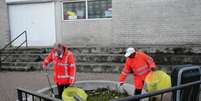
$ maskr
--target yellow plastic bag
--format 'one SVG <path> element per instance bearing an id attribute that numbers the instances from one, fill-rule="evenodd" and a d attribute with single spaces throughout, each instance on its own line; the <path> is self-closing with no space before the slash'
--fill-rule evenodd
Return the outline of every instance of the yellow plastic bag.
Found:
<path id="1" fill-rule="evenodd" d="M 171 80 L 170 76 L 166 73 L 162 71 L 158 70 L 159 71 L 155 71 L 151 72 L 146 76 L 145 81 L 145 85 L 144 89 L 148 92 L 152 91 L 159 90 L 167 88 L 170 88 L 171 86 Z"/>
<path id="2" fill-rule="evenodd" d="M 77 101 L 75 98 L 75 96 L 79 96 L 83 101 L 87 101 L 87 98 L 88 96 L 84 90 L 73 86 L 72 86 L 70 87 L 69 87 L 65 89 L 64 90 L 62 94 L 62 99 L 65 101 Z"/>

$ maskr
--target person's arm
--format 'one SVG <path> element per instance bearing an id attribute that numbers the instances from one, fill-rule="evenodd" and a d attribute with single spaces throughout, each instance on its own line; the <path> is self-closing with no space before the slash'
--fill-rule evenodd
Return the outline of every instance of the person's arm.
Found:
<path id="1" fill-rule="evenodd" d="M 156 70 L 156 65 L 152 57 L 144 53 L 142 53 L 143 56 L 148 65 L 152 70 Z"/>
<path id="2" fill-rule="evenodd" d="M 43 63 L 43 68 L 47 68 L 47 65 L 53 61 L 54 51 L 52 50 L 44 60 Z"/>
<path id="3" fill-rule="evenodd" d="M 70 77 L 70 83 L 73 84 L 75 83 L 76 79 L 76 65 L 75 58 L 73 53 L 69 51 L 68 55 L 69 53 L 68 62 L 69 67 L 68 65 L 69 68 L 67 69 L 69 70 L 68 74 Z"/>
<path id="4" fill-rule="evenodd" d="M 128 60 L 129 59 L 127 59 L 123 69 L 119 77 L 119 81 L 120 85 L 123 85 L 126 79 L 128 74 L 129 74 L 131 69 L 130 64 Z"/>

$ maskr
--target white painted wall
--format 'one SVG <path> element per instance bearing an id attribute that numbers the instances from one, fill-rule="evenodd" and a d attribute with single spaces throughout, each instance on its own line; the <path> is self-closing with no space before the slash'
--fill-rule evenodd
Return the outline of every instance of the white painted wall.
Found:
<path id="1" fill-rule="evenodd" d="M 53 45 L 56 41 L 55 28 L 55 14 L 54 3 L 52 2 L 50 3 L 45 3 L 29 4 L 11 5 L 9 5 L 9 16 L 11 35 L 11 39 L 13 39 L 25 30 L 27 30 L 28 38 L 28 45 L 31 46 L 49 46 Z M 24 37 L 22 37 L 16 41 L 13 45 L 15 46 L 20 44 L 24 39 Z"/>

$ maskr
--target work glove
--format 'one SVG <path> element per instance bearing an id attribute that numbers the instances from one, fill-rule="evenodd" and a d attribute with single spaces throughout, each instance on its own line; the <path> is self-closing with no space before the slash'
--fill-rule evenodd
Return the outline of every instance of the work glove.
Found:
<path id="1" fill-rule="evenodd" d="M 123 86 L 124 83 L 119 83 L 120 86 Z"/>
<path id="2" fill-rule="evenodd" d="M 43 71 L 47 71 L 47 65 L 43 64 L 42 65 L 42 69 Z"/>
<path id="3" fill-rule="evenodd" d="M 124 83 L 118 83 L 116 87 L 117 91 L 120 92 L 124 92 L 123 88 L 122 87 Z"/>
<path id="4" fill-rule="evenodd" d="M 74 86 L 75 82 L 71 82 L 69 86 Z"/>
<path id="5" fill-rule="evenodd" d="M 153 71 L 156 71 L 157 69 L 157 67 L 151 67 L 152 72 Z"/>

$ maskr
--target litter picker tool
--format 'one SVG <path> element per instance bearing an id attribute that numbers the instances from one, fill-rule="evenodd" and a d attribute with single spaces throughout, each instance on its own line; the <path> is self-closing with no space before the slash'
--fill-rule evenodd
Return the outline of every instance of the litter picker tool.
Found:
<path id="1" fill-rule="evenodd" d="M 41 69 L 46 72 L 43 73 L 45 74 L 48 81 L 49 86 L 51 91 L 51 96 L 54 97 L 55 97 L 55 96 L 52 85 L 51 84 L 48 71 L 47 69 Z M 43 65 L 43 67 L 44 67 L 44 66 Z"/>

